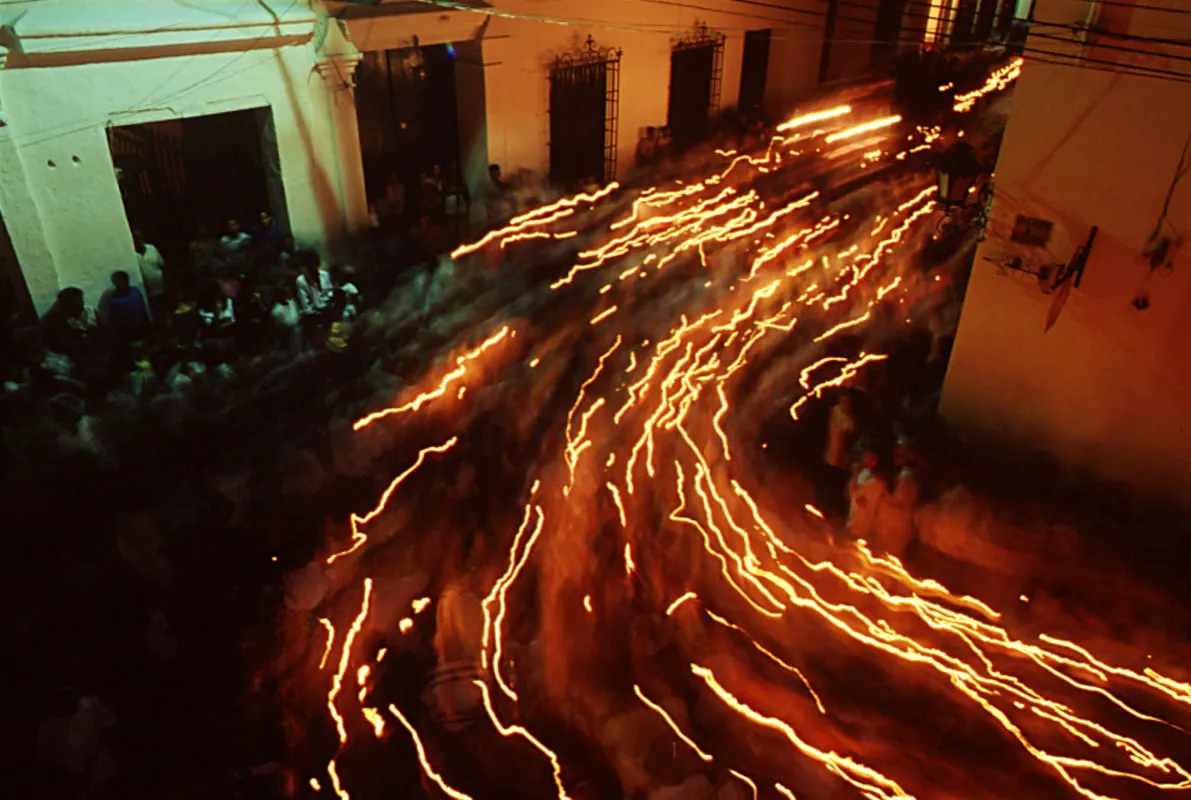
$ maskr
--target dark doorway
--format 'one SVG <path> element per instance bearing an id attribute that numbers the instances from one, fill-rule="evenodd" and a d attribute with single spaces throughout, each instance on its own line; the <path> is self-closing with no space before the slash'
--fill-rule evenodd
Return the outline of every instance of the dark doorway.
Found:
<path id="1" fill-rule="evenodd" d="M 907 0 L 881 0 L 876 19 L 874 41 L 871 53 L 871 65 L 873 69 L 882 69 L 889 66 L 896 51 L 901 37 L 902 23 Z"/>
<path id="2" fill-rule="evenodd" d="M 222 231 L 233 217 L 248 231 L 258 222 L 261 211 L 267 211 L 282 225 L 288 224 L 271 111 L 268 107 L 221 114 L 110 128 L 109 141 L 130 228 L 141 231 L 157 246 L 168 262 L 178 263 L 187 257 L 189 241 L 199 224 L 207 224 L 215 234 Z"/>
<path id="3" fill-rule="evenodd" d="M 579 53 L 563 55 L 556 59 L 550 71 L 550 178 L 555 183 L 568 186 L 593 179 L 611 180 L 615 178 L 619 89 L 619 51 L 599 49 L 590 38 Z"/>
<path id="4" fill-rule="evenodd" d="M 459 162 L 458 115 L 456 101 L 456 49 L 451 45 L 418 46 L 415 38 L 415 47 L 367 52 L 356 71 L 356 104 L 366 187 L 370 202 L 379 199 L 393 175 L 404 185 L 406 198 L 416 197 L 420 176 L 438 165 L 445 171 L 450 164 Z"/>
<path id="5" fill-rule="evenodd" d="M 668 124 L 675 147 L 680 150 L 686 149 L 707 139 L 713 115 L 718 109 L 724 38 L 722 34 L 712 34 L 703 29 L 694 35 L 675 41 L 672 52 L 668 110 Z"/>
<path id="6" fill-rule="evenodd" d="M 761 109 L 766 86 L 772 29 L 746 31 L 742 60 L 740 89 L 738 107 L 741 112 L 753 112 Z"/>

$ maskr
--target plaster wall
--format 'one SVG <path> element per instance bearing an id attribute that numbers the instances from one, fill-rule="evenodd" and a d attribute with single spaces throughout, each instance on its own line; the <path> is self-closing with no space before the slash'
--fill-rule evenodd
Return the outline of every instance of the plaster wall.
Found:
<path id="1" fill-rule="evenodd" d="M 264 107 L 272 109 L 288 220 L 297 239 L 323 248 L 367 221 L 352 98 L 333 73 L 326 79 L 318 71 L 312 41 L 315 17 L 303 4 L 275 2 L 267 15 L 263 4 L 234 0 L 206 3 L 207 17 L 194 18 L 192 3 L 156 3 L 154 15 L 137 18 L 142 32 L 137 33 L 128 8 L 149 13 L 142 0 L 84 6 L 69 1 L 43 0 L 15 24 L 26 50 L 0 72 L 0 99 L 7 124 L 0 132 L 0 204 L 37 309 L 44 313 L 60 287 L 79 286 L 92 304 L 107 287 L 112 270 L 136 272 L 131 236 L 107 143 L 107 127 Z M 229 36 L 229 50 L 185 53 L 183 36 L 196 45 Z M 89 12 L 89 25 L 79 17 Z"/>
<path id="2" fill-rule="evenodd" d="M 1156 225 L 1191 128 L 1191 85 L 1031 61 L 1027 60 L 1013 99 L 1013 110 L 996 171 L 996 198 L 990 236 L 978 250 L 943 393 L 941 411 L 948 420 L 970 436 L 1051 454 L 1076 467 L 1137 486 L 1144 493 L 1173 497 L 1188 505 L 1185 487 L 1191 482 L 1191 367 L 1186 355 L 1191 347 L 1191 249 L 1176 249 L 1171 268 L 1152 272 L 1138 258 Z M 985 258 L 1017 254 L 1029 265 L 1066 262 L 1094 224 L 1100 227 L 1080 288 L 1072 291 L 1052 330 L 1043 332 L 1055 295 L 1042 293 L 1035 278 L 1013 273 L 1003 274 Z M 1017 214 L 1052 220 L 1055 230 L 1048 248 L 1028 248 L 1008 241 Z M 1163 232 L 1191 231 L 1191 182 L 1181 181 L 1174 191 Z M 1060 21 L 1085 10 L 1067 2 L 1040 3 L 1035 17 Z M 1170 39 L 1191 36 L 1191 20 L 1181 30 L 1163 29 Z M 1130 303 L 1144 293 L 1151 307 L 1139 312 Z M 1031 47 L 1054 44 L 1031 37 Z"/>

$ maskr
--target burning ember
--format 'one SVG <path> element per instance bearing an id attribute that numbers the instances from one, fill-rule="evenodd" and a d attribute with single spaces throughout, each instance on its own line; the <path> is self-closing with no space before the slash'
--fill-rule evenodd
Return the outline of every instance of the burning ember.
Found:
<path id="1" fill-rule="evenodd" d="M 577 247 L 577 257 L 513 318 L 482 323 L 450 359 L 355 425 L 358 437 L 393 428 L 426 443 L 368 512 L 351 517 L 351 538 L 323 558 L 346 587 L 307 631 L 337 746 L 308 785 L 349 800 L 355 769 L 343 761 L 359 739 L 393 739 L 411 745 L 429 787 L 447 797 L 468 798 L 485 784 L 443 756 L 455 729 L 479 728 L 519 742 L 539 758 L 558 798 L 586 796 L 584 767 L 567 757 L 583 747 L 559 744 L 560 723 L 606 757 L 627 789 L 651 789 L 630 728 L 670 738 L 674 760 L 739 783 L 741 797 L 1005 797 L 999 782 L 905 757 L 901 746 L 940 750 L 939 764 L 958 758 L 956 739 L 1020 759 L 1024 797 L 1133 798 L 1143 790 L 1191 790 L 1191 773 L 1162 746 L 1191 706 L 1191 687 L 1151 669 L 1115 665 L 1078 644 L 1052 636 L 1022 637 L 988 604 L 911 574 L 898 559 L 858 541 L 825 549 L 809 533 L 829 523 L 813 504 L 787 515 L 777 494 L 748 468 L 758 424 L 779 403 L 793 426 L 810 400 L 860 379 L 887 358 L 880 329 L 901 322 L 914 301 L 935 287 L 916 264 L 935 227 L 936 193 L 913 156 L 939 138 L 938 128 L 908 130 L 897 116 L 840 105 L 792 118 L 760 154 L 718 153 L 722 163 L 697 179 L 633 192 L 614 184 L 529 211 L 451 255 L 504 250 L 507 258 Z M 521 464 L 516 517 L 478 532 L 489 544 L 474 549 L 464 575 L 440 575 L 434 638 L 439 664 L 429 692 L 441 723 L 431 731 L 414 709 L 380 697 L 397 641 L 429 623 L 427 596 L 384 608 L 386 576 L 377 554 L 402 536 L 387 519 L 404 506 L 417 511 L 399 524 L 413 531 L 448 501 L 425 494 L 418 475 L 447 463 L 497 401 L 505 403 L 500 421 L 534 453 Z M 811 185 L 842 185 L 884 174 L 888 180 L 851 193 L 868 202 L 839 212 Z M 956 98 L 957 112 L 1017 77 L 1021 60 L 994 72 L 982 88 Z M 573 311 L 539 325 L 534 316 L 559 303 Z M 512 408 L 496 380 L 524 387 Z M 881 721 L 878 736 L 860 732 L 869 718 Z"/>

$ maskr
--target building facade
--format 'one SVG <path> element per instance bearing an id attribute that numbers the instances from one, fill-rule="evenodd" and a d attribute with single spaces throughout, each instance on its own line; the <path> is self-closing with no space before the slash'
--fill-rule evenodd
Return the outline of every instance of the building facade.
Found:
<path id="1" fill-rule="evenodd" d="M 676 138 L 698 139 L 717 110 L 738 106 L 777 113 L 829 83 L 862 76 L 887 50 L 920 42 L 927 15 L 907 12 L 903 1 L 846 3 L 794 0 L 761 3 L 709 0 L 694 6 L 668 0 L 527 0 L 406 2 L 402 0 L 209 0 L 201 4 L 167 0 L 18 0 L 0 6 L 0 208 L 8 243 L 6 282 L 21 288 L 41 314 L 63 286 L 79 286 L 92 301 L 106 288 L 112 270 L 136 273 L 132 231 L 140 229 L 171 259 L 184 258 L 187 238 L 200 225 L 221 230 L 231 217 L 249 229 L 263 211 L 285 224 L 300 242 L 325 249 L 370 225 L 370 208 L 393 181 L 409 181 L 432 166 L 457 164 L 475 193 L 483 188 L 489 163 L 500 163 L 506 175 L 523 170 L 559 181 L 623 176 L 631 169 L 638 138 L 647 127 L 670 125 Z"/>
<path id="2" fill-rule="evenodd" d="M 1073 467 L 1187 503 L 1185 487 L 1191 479 L 1191 366 L 1185 356 L 1191 346 L 1191 330 L 1182 316 L 1191 310 L 1191 265 L 1181 232 L 1191 231 L 1191 182 L 1181 179 L 1191 161 L 1191 74 L 1184 42 L 1191 39 L 1191 14 L 1171 4 L 1104 3 L 1038 0 L 995 176 L 995 199 L 991 225 L 976 257 L 942 397 L 941 414 L 967 434 L 1050 454 Z M 1072 279 L 1055 288 L 1055 280 L 1097 227 L 1078 289 Z"/>

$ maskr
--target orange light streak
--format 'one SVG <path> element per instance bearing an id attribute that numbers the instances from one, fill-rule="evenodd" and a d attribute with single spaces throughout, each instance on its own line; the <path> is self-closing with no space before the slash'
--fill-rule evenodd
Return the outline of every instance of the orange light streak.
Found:
<path id="1" fill-rule="evenodd" d="M 414 624 L 413 619 L 406 617 L 399 620 L 398 626 L 399 630 L 402 634 L 406 634 L 413 628 Z"/>
<path id="2" fill-rule="evenodd" d="M 797 798 L 791 790 L 779 783 L 775 783 L 774 788 L 777 791 L 789 800 L 797 800 Z"/>
<path id="3" fill-rule="evenodd" d="M 1024 59 L 1017 57 L 1008 64 L 996 70 L 987 77 L 984 84 L 976 90 L 954 96 L 953 110 L 958 113 L 964 113 L 971 110 L 975 105 L 977 100 L 990 93 L 1003 90 L 1020 76 Z"/>
<path id="4" fill-rule="evenodd" d="M 494 726 L 501 735 L 507 738 L 516 735 L 522 737 L 548 758 L 552 765 L 555 784 L 558 791 L 559 800 L 570 800 L 570 796 L 566 791 L 561 778 L 561 763 L 557 755 L 543 744 L 526 729 L 518 725 L 506 725 L 499 720 L 492 705 L 488 687 L 483 681 L 472 681 L 480 690 L 484 707 Z"/>
<path id="5" fill-rule="evenodd" d="M 843 385 L 858 373 L 860 369 L 869 364 L 885 360 L 887 356 L 862 353 L 857 361 L 847 365 L 836 378 L 825 381 L 817 385 L 797 400 L 790 408 L 790 413 L 793 419 L 798 420 L 797 410 L 813 397 L 821 397 L 823 391 L 829 388 L 838 387 Z"/>
<path id="6" fill-rule="evenodd" d="M 690 600 L 697 599 L 697 594 L 692 591 L 688 591 L 672 602 L 666 611 L 666 616 L 671 616 L 684 604 Z"/>
<path id="7" fill-rule="evenodd" d="M 637 570 L 634 562 L 630 543 L 626 543 L 624 550 L 624 557 L 626 574 L 630 575 Z"/>
<path id="8" fill-rule="evenodd" d="M 518 557 L 516 550 L 517 538 L 523 533 L 524 525 L 518 532 L 518 536 L 514 540 L 514 548 L 511 552 L 509 567 L 482 604 L 486 623 L 488 619 L 490 601 L 498 605 L 498 611 L 491 625 L 494 644 L 492 662 L 492 673 L 502 691 L 513 701 L 518 701 L 518 696 L 506 682 L 502 674 L 501 661 L 503 642 L 503 623 L 507 608 L 506 598 L 508 589 L 517 578 L 531 554 L 543 528 L 544 522 L 544 515 L 540 506 L 533 506 L 537 516 L 536 526 Z M 486 629 L 481 643 L 486 646 L 488 638 Z"/>
<path id="9" fill-rule="evenodd" d="M 815 112 L 811 112 L 791 119 L 777 126 L 776 131 L 783 132 L 844 116 L 852 112 L 852 108 L 847 105 L 841 105 L 833 108 Z"/>
<path id="10" fill-rule="evenodd" d="M 383 512 L 393 494 L 401 484 L 407 478 L 421 466 L 427 456 L 432 453 L 441 454 L 451 449 L 458 442 L 458 437 L 453 437 L 441 445 L 425 447 L 421 450 L 414 464 L 398 475 L 388 486 L 377 505 L 365 515 L 361 517 L 353 513 L 350 518 L 353 542 L 352 546 L 346 550 L 333 554 L 327 558 L 326 563 L 331 565 L 338 559 L 355 552 L 365 544 L 368 536 L 360 530 L 359 526 L 368 524 Z"/>
<path id="11" fill-rule="evenodd" d="M 585 595 L 583 599 L 583 603 L 585 611 L 589 614 L 593 613 L 593 608 L 591 599 L 591 595 Z"/>
<path id="12" fill-rule="evenodd" d="M 319 621 L 327 631 L 327 639 L 322 657 L 319 664 L 320 671 L 325 667 L 333 646 L 335 635 L 335 630 L 333 625 L 329 619 L 320 617 Z"/>
<path id="13" fill-rule="evenodd" d="M 618 310 L 618 306 L 613 305 L 591 319 L 589 324 L 593 326 L 597 324 L 613 314 Z"/>
<path id="14" fill-rule="evenodd" d="M 511 328 L 506 325 L 488 338 L 473 350 L 456 358 L 457 367 L 444 376 L 438 387 L 433 390 L 419 394 L 414 400 L 399 406 L 372 413 L 356 421 L 353 425 L 353 430 L 358 431 L 378 420 L 394 415 L 418 411 L 426 404 L 445 395 L 450 384 L 464 377 L 468 363 L 477 359 L 485 352 L 496 345 L 511 333 Z"/>
<path id="15" fill-rule="evenodd" d="M 385 721 L 377 709 L 370 707 L 364 707 L 360 710 L 365 718 L 373 728 L 374 734 L 378 739 L 383 737 L 385 729 Z"/>
<path id="16" fill-rule="evenodd" d="M 634 691 L 641 702 L 661 717 L 680 740 L 691 748 L 701 760 L 709 764 L 714 760 L 712 756 L 701 749 L 690 737 L 685 734 L 667 711 L 659 704 L 649 699 L 642 691 L 638 685 L 634 684 Z"/>
<path id="17" fill-rule="evenodd" d="M 321 792 L 321 785 L 319 781 L 314 777 L 309 778 L 309 784 L 312 789 L 316 792 Z"/>
<path id="18" fill-rule="evenodd" d="M 829 144 L 853 138 L 862 134 L 877 131 L 897 124 L 903 120 L 900 115 L 892 115 L 865 123 L 828 135 L 824 141 Z"/>
<path id="19" fill-rule="evenodd" d="M 690 668 L 724 704 L 751 722 L 783 734 L 799 752 L 811 759 L 820 762 L 836 775 L 858 789 L 867 797 L 883 800 L 893 800 L 913 797 L 892 780 L 879 772 L 848 757 L 815 748 L 800 737 L 790 725 L 779 719 L 764 715 L 739 700 L 722 685 L 711 670 L 693 663 Z"/>
<path id="20" fill-rule="evenodd" d="M 613 499 L 618 511 L 620 520 L 622 527 L 627 528 L 627 518 L 625 510 L 622 503 L 619 491 L 615 484 L 609 481 L 605 484 L 609 491 Z"/>
<path id="21" fill-rule="evenodd" d="M 804 507 L 807 512 L 821 520 L 824 520 L 825 518 L 824 514 L 818 509 L 814 506 L 810 504 L 806 504 Z"/>
<path id="22" fill-rule="evenodd" d="M 859 317 L 838 324 L 830 328 L 825 332 L 812 340 L 817 343 L 829 338 L 840 331 L 857 326 L 865 322 L 871 318 L 871 309 Z"/>
<path id="23" fill-rule="evenodd" d="M 758 796 L 758 786 L 751 778 L 733 769 L 729 768 L 728 772 L 751 788 L 753 800 L 757 800 Z"/>
<path id="24" fill-rule="evenodd" d="M 442 777 L 430 764 L 420 737 L 414 727 L 394 704 L 390 704 L 387 709 L 409 733 L 417 751 L 418 759 L 424 774 L 432 781 L 447 795 L 455 800 L 474 800 L 471 796 L 459 791 L 448 785 Z"/>

